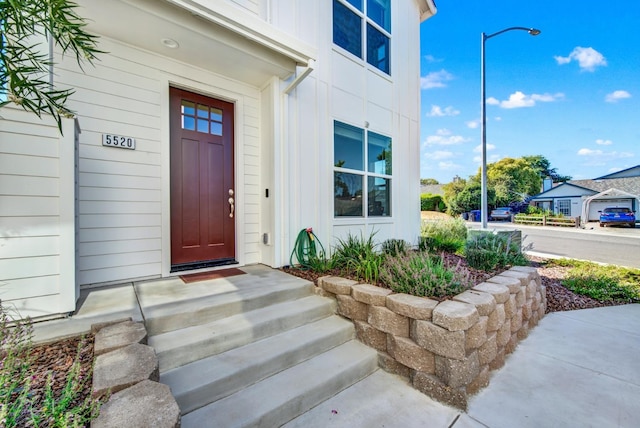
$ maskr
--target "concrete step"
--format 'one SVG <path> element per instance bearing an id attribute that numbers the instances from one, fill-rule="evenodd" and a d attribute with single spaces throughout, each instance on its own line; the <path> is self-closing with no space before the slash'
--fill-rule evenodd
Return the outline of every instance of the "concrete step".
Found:
<path id="1" fill-rule="evenodd" d="M 162 374 L 159 381 L 170 386 L 183 415 L 232 394 L 259 381 L 319 354 L 342 344 L 354 338 L 354 328 L 352 323 L 337 316 L 331 316 L 235 349 L 179 367 Z"/>
<path id="2" fill-rule="evenodd" d="M 369 375 L 377 369 L 377 352 L 354 340 L 352 340 L 239 391 L 234 394 L 182 416 L 182 428 L 212 426 L 229 427 L 277 427 L 289 421 Z"/>
<path id="3" fill-rule="evenodd" d="M 178 279 L 167 280 L 159 284 L 155 283 L 152 289 L 141 284 L 136 286 L 136 291 L 139 297 L 148 333 L 154 335 L 210 322 L 277 303 L 312 295 L 313 284 L 307 281 L 290 281 L 266 285 L 250 275 L 210 282 L 185 284 Z"/>
<path id="4" fill-rule="evenodd" d="M 264 338 L 334 314 L 335 310 L 335 302 L 331 299 L 315 296 L 311 296 L 271 305 L 247 312 L 228 317 L 205 324 L 193 326 L 149 337 L 148 344 L 154 347 L 159 359 L 161 374 L 169 370 Z"/>

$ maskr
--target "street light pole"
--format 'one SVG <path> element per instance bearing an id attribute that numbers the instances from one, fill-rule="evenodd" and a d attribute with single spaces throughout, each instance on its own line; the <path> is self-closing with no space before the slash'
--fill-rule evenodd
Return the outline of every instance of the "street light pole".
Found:
<path id="1" fill-rule="evenodd" d="M 481 149 L 482 157 L 481 180 L 481 229 L 487 229 L 488 213 L 487 180 L 487 168 L 486 145 L 486 89 L 485 66 L 485 44 L 488 39 L 508 31 L 517 30 L 526 31 L 533 36 L 540 34 L 540 30 L 534 28 L 520 27 L 510 27 L 494 33 L 487 35 L 483 32 L 481 35 Z"/>

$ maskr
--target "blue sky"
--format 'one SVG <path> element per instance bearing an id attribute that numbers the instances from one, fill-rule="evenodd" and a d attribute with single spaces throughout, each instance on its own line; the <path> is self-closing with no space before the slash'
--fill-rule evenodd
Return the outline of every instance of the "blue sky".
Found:
<path id="1" fill-rule="evenodd" d="M 422 23 L 421 31 L 421 178 L 434 178 L 443 183 L 450 182 L 455 175 L 465 178 L 476 173 L 481 163 L 480 94 L 480 61 L 481 33 L 491 34 L 512 26 L 535 27 L 542 33 L 534 37 L 523 31 L 509 31 L 486 41 L 487 155 L 489 163 L 508 157 L 543 154 L 560 173 L 578 179 L 594 178 L 640 164 L 640 0 L 611 0 L 607 2 L 590 0 L 437 0 L 438 14 Z"/>

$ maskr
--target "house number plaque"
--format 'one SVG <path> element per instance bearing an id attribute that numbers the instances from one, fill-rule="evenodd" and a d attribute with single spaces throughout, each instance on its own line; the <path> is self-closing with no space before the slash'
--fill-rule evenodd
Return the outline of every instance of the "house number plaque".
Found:
<path id="1" fill-rule="evenodd" d="M 135 138 L 113 134 L 102 134 L 102 145 L 105 146 L 121 148 L 126 149 L 135 150 Z"/>

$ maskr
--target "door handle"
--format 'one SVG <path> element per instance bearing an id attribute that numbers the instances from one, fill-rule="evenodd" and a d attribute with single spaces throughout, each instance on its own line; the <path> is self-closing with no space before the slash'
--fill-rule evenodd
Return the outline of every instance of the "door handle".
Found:
<path id="1" fill-rule="evenodd" d="M 230 212 L 229 217 L 232 218 L 234 217 L 235 203 L 235 202 L 233 197 L 229 197 L 228 201 L 230 205 Z"/>

